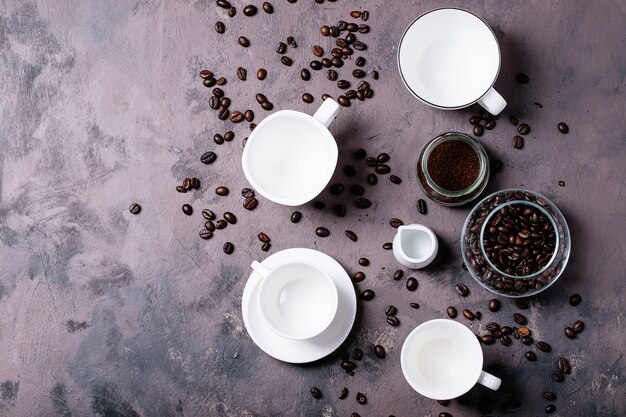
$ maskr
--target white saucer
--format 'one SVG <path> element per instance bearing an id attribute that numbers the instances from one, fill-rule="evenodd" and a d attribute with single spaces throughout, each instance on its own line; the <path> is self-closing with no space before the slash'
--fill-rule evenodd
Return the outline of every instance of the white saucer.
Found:
<path id="1" fill-rule="evenodd" d="M 335 282 L 338 293 L 338 306 L 336 316 L 327 329 L 313 338 L 302 340 L 288 339 L 278 335 L 269 329 L 260 316 L 257 293 L 261 277 L 258 273 L 253 271 L 248 280 L 244 289 L 242 300 L 242 315 L 245 326 L 252 340 L 267 354 L 281 361 L 292 363 L 306 363 L 315 361 L 328 355 L 340 346 L 350 333 L 356 316 L 357 301 L 354 287 L 348 275 L 338 262 L 324 253 L 310 249 L 302 248 L 292 248 L 281 251 L 270 256 L 261 263 L 270 269 L 289 261 L 304 260 L 315 264 L 326 271 Z"/>

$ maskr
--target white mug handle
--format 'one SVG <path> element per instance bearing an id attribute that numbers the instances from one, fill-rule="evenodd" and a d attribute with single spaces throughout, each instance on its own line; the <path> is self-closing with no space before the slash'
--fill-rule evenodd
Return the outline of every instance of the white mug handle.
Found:
<path id="1" fill-rule="evenodd" d="M 318 109 L 313 116 L 317 120 L 323 124 L 327 129 L 335 118 L 339 110 L 339 105 L 336 101 L 331 98 L 327 98 Z"/>
<path id="2" fill-rule="evenodd" d="M 492 87 L 488 91 L 478 102 L 481 106 L 491 114 L 495 116 L 499 114 L 505 108 L 507 103 L 501 95 Z"/>
<path id="3" fill-rule="evenodd" d="M 482 385 L 492 390 L 497 391 L 501 384 L 501 379 L 498 378 L 490 374 L 483 371 L 481 371 L 481 374 L 477 382 Z"/>
<path id="4" fill-rule="evenodd" d="M 252 269 L 258 273 L 264 278 L 268 276 L 271 272 L 271 271 L 260 263 L 254 260 L 251 264 Z"/>

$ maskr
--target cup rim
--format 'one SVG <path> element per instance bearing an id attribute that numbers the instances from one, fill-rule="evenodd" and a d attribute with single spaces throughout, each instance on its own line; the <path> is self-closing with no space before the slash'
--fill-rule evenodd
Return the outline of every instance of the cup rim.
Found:
<path id="1" fill-rule="evenodd" d="M 318 120 L 309 114 L 293 110 L 281 110 L 268 116 L 260 122 L 250 135 L 247 143 L 243 150 L 242 157 L 242 167 L 245 176 L 252 187 L 260 194 L 266 198 L 276 203 L 288 206 L 300 206 L 310 201 L 322 192 L 334 174 L 338 159 L 338 147 L 335 139 L 331 132 Z M 249 162 L 250 145 L 254 142 L 255 138 L 258 134 L 268 122 L 275 119 L 286 117 L 295 117 L 312 122 L 320 128 L 323 135 L 333 156 L 328 165 L 328 169 L 324 172 L 317 176 L 324 181 L 320 181 L 320 186 L 311 189 L 311 191 L 304 196 L 299 198 L 289 198 L 277 195 L 263 187 L 258 183 L 250 171 Z"/>
<path id="2" fill-rule="evenodd" d="M 473 332 L 466 326 L 456 321 L 448 319 L 434 319 L 422 323 L 412 330 L 406 338 L 403 344 L 401 352 L 401 366 L 403 374 L 406 380 L 415 391 L 428 398 L 439 400 L 446 400 L 459 397 L 469 391 L 478 381 L 482 372 L 484 360 L 484 354 L 479 342 Z M 419 337 L 419 333 L 424 331 L 425 328 L 443 326 L 441 325 L 455 327 L 458 332 L 464 334 L 466 348 L 472 347 L 473 354 L 475 357 L 475 368 L 474 375 L 461 383 L 456 384 L 445 392 L 441 390 L 433 389 L 419 385 L 412 374 L 410 372 L 408 363 L 410 354 L 409 350 L 415 339 Z"/>
<path id="3" fill-rule="evenodd" d="M 493 87 L 497 79 L 501 66 L 501 51 L 498 40 L 492 28 L 479 16 L 465 9 L 458 7 L 440 7 L 428 11 L 418 16 L 407 26 L 402 35 L 398 44 L 397 59 L 397 63 L 400 75 L 404 85 L 411 93 L 415 98 L 432 107 L 444 110 L 456 110 L 465 108 L 481 100 Z M 468 13 L 481 21 L 489 30 L 494 38 L 498 52 L 498 67 L 495 73 L 492 81 L 489 87 L 478 97 L 474 100 L 466 104 L 455 106 L 444 106 L 433 103 L 419 96 L 410 86 L 405 78 L 400 60 L 400 55 L 405 38 L 406 35 L 413 25 L 421 18 L 433 12 L 441 11 L 442 10 L 456 10 Z"/>
<path id="4" fill-rule="evenodd" d="M 271 331 L 278 335 L 288 339 L 301 340 L 310 339 L 320 334 L 328 328 L 334 320 L 337 314 L 339 301 L 339 297 L 336 283 L 328 273 L 323 269 L 313 264 L 301 261 L 297 261 L 283 264 L 271 270 L 270 275 L 288 267 L 296 265 L 303 265 L 309 268 L 315 269 L 330 285 L 331 290 L 329 296 L 331 297 L 329 311 L 332 310 L 327 321 L 312 330 L 299 335 L 290 334 L 278 328 L 269 318 L 265 309 L 267 305 L 266 301 L 263 296 L 265 290 L 268 284 L 268 279 L 269 275 L 261 279 L 257 293 L 260 316 Z"/>

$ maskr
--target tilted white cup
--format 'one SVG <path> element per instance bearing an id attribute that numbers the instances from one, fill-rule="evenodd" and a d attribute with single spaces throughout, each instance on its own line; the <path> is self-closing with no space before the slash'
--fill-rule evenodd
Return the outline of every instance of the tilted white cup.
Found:
<path id="1" fill-rule="evenodd" d="M 495 35 L 491 29 L 482 19 L 465 10 L 453 8 L 443 8 L 429 11 L 415 19 L 404 32 L 398 50 L 398 64 L 402 80 L 411 93 L 420 100 L 433 107 L 450 110 L 465 108 L 477 102 L 490 113 L 497 116 L 506 106 L 506 101 L 493 87 L 499 72 L 501 60 L 500 49 Z"/>
<path id="2" fill-rule="evenodd" d="M 243 152 L 242 165 L 245 176 L 254 189 L 260 194 L 272 201 L 289 206 L 298 206 L 310 201 L 323 191 L 333 175 L 337 163 L 338 149 L 334 138 L 328 129 L 339 109 L 338 103 L 328 97 L 313 116 L 300 112 L 288 110 L 279 111 L 269 116 L 259 123 L 249 137 Z"/>
<path id="3" fill-rule="evenodd" d="M 258 298 L 260 314 L 267 325 L 273 332 L 283 337 L 291 339 L 309 339 L 323 332 L 332 322 L 337 312 L 338 304 L 338 291 L 332 278 L 322 269 L 314 265 L 302 262 L 287 263 L 270 270 L 258 262 L 253 260 L 251 267 L 263 277 L 259 285 Z"/>
<path id="4" fill-rule="evenodd" d="M 485 386 L 493 390 L 497 390 L 501 383 L 500 379 L 482 370 L 483 362 L 483 352 L 477 339 L 470 329 L 458 322 L 446 319 L 435 319 L 423 323 L 413 330 L 407 337 L 403 345 L 401 353 L 401 365 L 404 376 L 413 389 L 426 397 L 437 400 L 447 400 L 458 397 L 466 393 L 477 383 Z"/>

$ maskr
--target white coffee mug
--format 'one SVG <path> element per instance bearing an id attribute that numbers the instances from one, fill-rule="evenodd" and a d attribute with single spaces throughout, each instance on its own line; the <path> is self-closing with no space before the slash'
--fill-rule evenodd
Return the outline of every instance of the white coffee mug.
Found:
<path id="1" fill-rule="evenodd" d="M 332 322 L 336 314 L 338 306 L 338 291 L 332 278 L 322 269 L 314 265 L 302 262 L 287 263 L 271 270 L 257 261 L 253 261 L 251 267 L 263 277 L 258 289 L 258 303 L 261 317 L 269 328 L 275 333 L 283 337 L 291 339 L 309 339 L 323 332 Z"/>
<path id="2" fill-rule="evenodd" d="M 481 384 L 493 390 L 497 390 L 501 383 L 500 379 L 482 370 L 483 362 L 483 352 L 475 335 L 465 326 L 455 321 L 446 319 L 436 319 L 422 323 L 409 334 L 403 345 L 401 353 L 401 365 L 404 376 L 411 387 L 419 393 L 429 398 L 437 400 L 447 400 L 458 397 L 466 393 L 477 383 Z"/>
<path id="3" fill-rule="evenodd" d="M 453 8 L 443 8 L 429 11 L 415 19 L 404 32 L 398 50 L 398 64 L 402 80 L 411 93 L 421 101 L 433 107 L 450 110 L 464 108 L 477 102 L 490 113 L 497 116 L 506 106 L 506 101 L 493 87 L 499 72 L 501 60 L 500 49 L 496 38 L 490 27 L 480 18 L 465 10 Z"/>
<path id="4" fill-rule="evenodd" d="M 300 112 L 288 110 L 279 111 L 269 116 L 259 123 L 249 137 L 243 152 L 242 165 L 245 176 L 254 189 L 269 200 L 288 206 L 298 206 L 310 201 L 323 191 L 333 175 L 337 163 L 338 149 L 334 138 L 328 129 L 339 109 L 338 103 L 328 97 L 313 116 Z"/>

